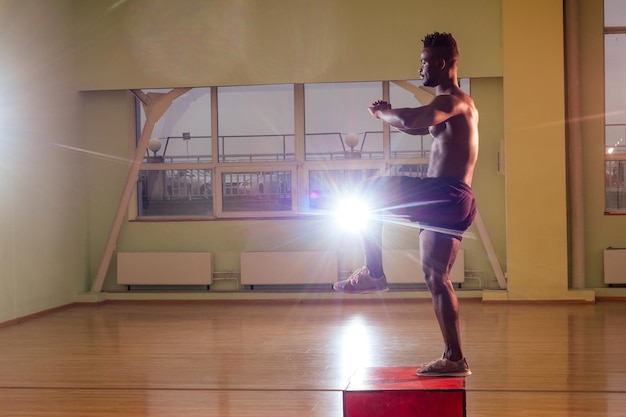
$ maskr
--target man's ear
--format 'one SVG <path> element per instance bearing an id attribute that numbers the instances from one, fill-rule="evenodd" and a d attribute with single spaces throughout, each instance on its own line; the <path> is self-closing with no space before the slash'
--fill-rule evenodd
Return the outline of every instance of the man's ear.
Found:
<path id="1" fill-rule="evenodd" d="M 447 65 L 447 61 L 445 59 L 441 58 L 440 60 L 439 58 L 439 68 L 442 70 L 446 69 Z"/>

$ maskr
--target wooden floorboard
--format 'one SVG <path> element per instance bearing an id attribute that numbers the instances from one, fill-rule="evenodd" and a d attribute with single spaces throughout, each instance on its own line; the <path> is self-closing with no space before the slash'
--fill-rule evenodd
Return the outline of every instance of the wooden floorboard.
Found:
<path id="1" fill-rule="evenodd" d="M 223 302 L 157 303 L 127 302 L 75 306 L 0 329 L 0 416 L 255 416 L 342 416 L 342 391 L 355 371 L 362 367 L 413 367 L 441 355 L 442 342 L 430 303 L 422 300 L 373 300 L 362 302 Z M 626 302 L 602 302 L 595 304 L 524 305 L 486 304 L 470 300 L 461 302 L 461 326 L 465 352 L 474 374 L 466 379 L 467 417 L 558 416 L 623 417 L 626 406 L 626 363 L 623 359 L 626 343 Z"/>

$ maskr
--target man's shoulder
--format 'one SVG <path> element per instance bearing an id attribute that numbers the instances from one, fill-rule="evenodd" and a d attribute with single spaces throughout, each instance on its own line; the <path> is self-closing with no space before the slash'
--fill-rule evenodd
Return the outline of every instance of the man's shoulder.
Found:
<path id="1" fill-rule="evenodd" d="M 436 109 L 457 115 L 472 113 L 476 111 L 474 102 L 472 98 L 464 92 L 460 91 L 461 92 L 454 92 L 448 93 L 444 92 L 436 96 L 431 104 Z"/>

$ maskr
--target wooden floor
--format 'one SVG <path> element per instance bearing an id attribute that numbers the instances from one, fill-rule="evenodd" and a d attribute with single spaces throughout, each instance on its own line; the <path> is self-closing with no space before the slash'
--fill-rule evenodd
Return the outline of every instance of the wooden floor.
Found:
<path id="1" fill-rule="evenodd" d="M 0 328 L 0 416 L 56 416 L 71 417 L 124 416 L 342 417 L 342 390 L 359 367 L 403 367 L 416 365 L 441 355 L 442 344 L 429 301 L 380 300 L 360 302 L 264 302 L 115 303 L 75 306 L 16 325 Z M 603 302 L 592 305 L 511 305 L 461 301 L 461 313 L 464 348 L 474 375 L 467 378 L 467 417 L 556 417 L 560 416 L 623 417 L 626 413 L 626 302 Z"/>

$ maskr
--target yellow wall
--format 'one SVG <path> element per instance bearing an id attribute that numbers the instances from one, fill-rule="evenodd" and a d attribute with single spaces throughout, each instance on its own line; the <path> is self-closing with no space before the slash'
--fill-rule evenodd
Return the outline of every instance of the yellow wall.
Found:
<path id="1" fill-rule="evenodd" d="M 503 4 L 504 80 L 504 105 L 505 113 L 507 245 L 509 298 L 514 300 L 535 299 L 590 298 L 590 293 L 568 293 L 568 255 L 565 127 L 565 89 L 563 22 L 563 3 L 559 0 L 538 0 L 523 2 L 504 0 Z"/>

